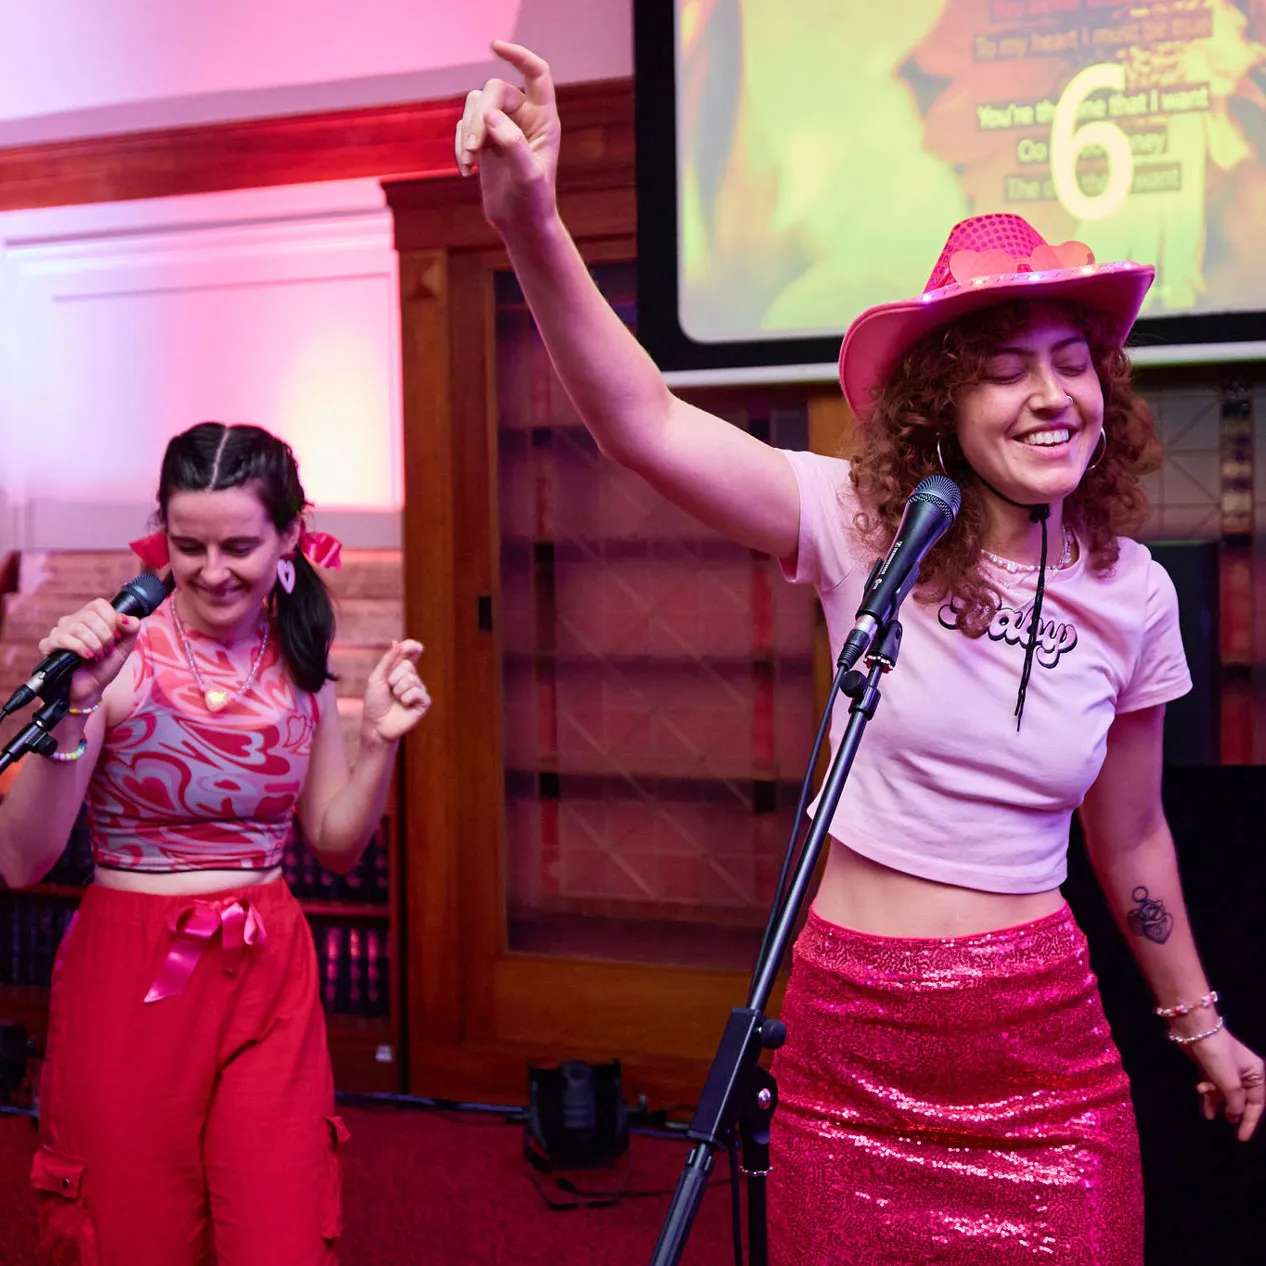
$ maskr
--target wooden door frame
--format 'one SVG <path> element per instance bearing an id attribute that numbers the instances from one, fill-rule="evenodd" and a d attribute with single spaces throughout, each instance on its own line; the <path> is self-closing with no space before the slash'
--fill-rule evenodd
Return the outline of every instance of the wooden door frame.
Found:
<path id="1" fill-rule="evenodd" d="M 504 901 L 504 781 L 498 593 L 499 528 L 491 478 L 496 470 L 495 322 L 494 277 L 509 261 L 481 212 L 477 182 L 455 178 L 385 183 L 400 255 L 404 382 L 406 612 L 409 630 L 427 645 L 423 669 L 438 687 L 429 721 L 410 736 L 405 752 L 408 1053 L 409 1086 L 415 1093 L 518 1101 L 523 1097 L 527 1062 L 619 1057 L 630 1093 L 644 1092 L 661 1102 L 697 1093 L 731 1006 L 743 1003 L 744 978 L 738 973 L 508 953 Z M 569 91 L 560 101 L 565 137 L 558 179 L 560 210 L 583 254 L 591 261 L 635 259 L 636 237 L 632 91 Z M 491 599 L 492 632 L 479 628 L 480 597 Z M 672 1033 L 674 1055 L 657 1054 L 656 1034 Z"/>

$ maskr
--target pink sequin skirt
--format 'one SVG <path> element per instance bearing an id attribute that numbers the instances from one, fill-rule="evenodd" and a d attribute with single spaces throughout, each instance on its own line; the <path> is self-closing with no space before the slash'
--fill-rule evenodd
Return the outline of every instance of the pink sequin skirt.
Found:
<path id="1" fill-rule="evenodd" d="M 798 941 L 783 1010 L 789 1038 L 773 1063 L 780 1099 L 774 1120 L 769 1216 L 771 1261 L 780 1264 L 900 1266 L 931 1262 L 1000 1266 L 1040 1261 L 1065 1266 L 1142 1266 L 1143 1212 L 1139 1151 L 1129 1086 L 1104 1015 L 1083 935 L 1067 907 L 1043 919 L 1003 931 L 946 939 L 885 938 L 852 932 L 811 914 Z"/>

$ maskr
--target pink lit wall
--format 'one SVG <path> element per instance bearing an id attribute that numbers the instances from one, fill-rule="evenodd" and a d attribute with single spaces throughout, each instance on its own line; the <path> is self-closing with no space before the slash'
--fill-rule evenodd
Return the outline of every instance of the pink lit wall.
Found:
<path id="1" fill-rule="evenodd" d="M 402 496 L 398 290 L 390 221 L 378 182 L 367 180 L 0 214 L 0 555 L 10 549 L 120 548 L 145 525 L 163 446 L 171 434 L 203 418 L 257 422 L 281 433 L 295 446 L 320 524 L 340 532 L 350 545 L 381 546 L 397 543 Z M 512 37 L 541 51 L 562 83 L 630 75 L 632 0 L 363 0 L 356 4 L 298 0 L 220 0 L 205 6 L 159 0 L 48 0 L 37 5 L 0 0 L 0 145 L 455 95 L 480 84 L 496 68 L 487 47 L 494 37 Z"/>
<path id="2" fill-rule="evenodd" d="M 159 462 L 168 437 L 199 420 L 256 422 L 284 436 L 296 449 L 308 495 L 354 545 L 394 545 L 402 496 L 398 287 L 390 220 L 378 182 L 365 179 L 212 195 L 0 214 L 0 552 L 8 548 L 120 548 L 143 528 L 151 510 Z"/>
<path id="3" fill-rule="evenodd" d="M 0 0 L 0 144 L 409 100 L 423 100 L 460 93 L 481 82 L 493 67 L 488 45 L 493 38 L 513 38 L 532 45 L 549 58 L 560 83 L 631 74 L 631 0 L 368 0 L 316 3 L 311 0 L 218 0 L 213 4 L 184 4 L 161 0 L 42 0 Z"/>

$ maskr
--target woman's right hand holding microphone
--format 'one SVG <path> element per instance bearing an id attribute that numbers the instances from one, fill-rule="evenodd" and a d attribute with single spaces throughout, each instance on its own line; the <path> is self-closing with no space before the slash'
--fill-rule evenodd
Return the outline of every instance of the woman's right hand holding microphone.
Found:
<path id="1" fill-rule="evenodd" d="M 72 707 L 85 710 L 95 707 L 106 688 L 122 670 L 141 628 L 141 621 L 133 616 L 121 614 L 105 599 L 96 599 L 75 612 L 62 618 L 37 647 L 41 659 L 60 650 L 68 650 L 79 656 L 84 663 L 70 677 L 69 699 Z"/>

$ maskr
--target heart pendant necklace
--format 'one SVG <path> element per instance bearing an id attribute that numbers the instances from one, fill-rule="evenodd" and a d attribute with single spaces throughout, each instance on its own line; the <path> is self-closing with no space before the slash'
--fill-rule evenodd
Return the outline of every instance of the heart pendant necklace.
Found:
<path id="1" fill-rule="evenodd" d="M 174 624 L 196 684 L 202 694 L 207 709 L 213 713 L 219 712 L 244 694 L 252 685 L 262 664 L 269 640 L 269 626 L 265 620 L 260 645 L 246 679 L 237 689 L 231 692 L 222 688 L 208 688 L 199 668 L 181 621 L 173 603 L 171 610 Z"/>

